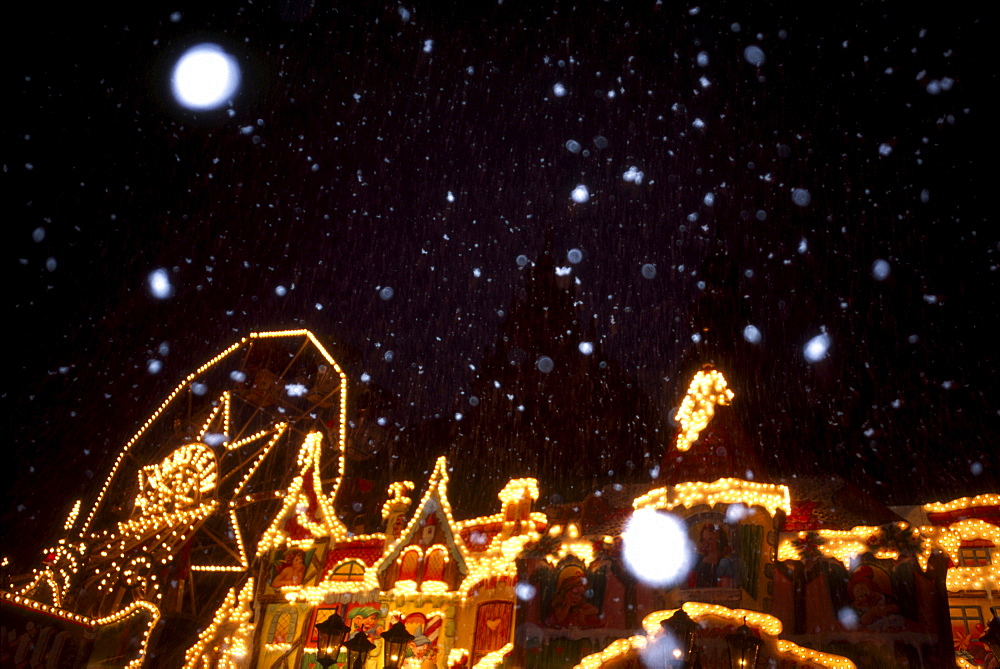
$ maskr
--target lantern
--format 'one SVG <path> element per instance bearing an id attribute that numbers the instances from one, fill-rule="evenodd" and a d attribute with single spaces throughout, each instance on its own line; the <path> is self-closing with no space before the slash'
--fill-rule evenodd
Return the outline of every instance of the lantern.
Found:
<path id="1" fill-rule="evenodd" d="M 388 630 L 381 635 L 384 643 L 384 665 L 385 669 L 398 669 L 403 658 L 404 652 L 407 646 L 415 637 L 408 632 L 402 621 L 396 623 Z"/>
<path id="2" fill-rule="evenodd" d="M 364 632 L 358 631 L 351 639 L 344 643 L 344 647 L 347 651 L 347 662 L 346 669 L 363 669 L 367 657 L 376 646 L 369 640 Z"/>
<path id="3" fill-rule="evenodd" d="M 686 667 L 691 658 L 695 631 L 700 627 L 681 607 L 668 618 L 661 621 L 660 624 L 666 634 L 676 640 L 676 648 L 668 652 L 665 663 L 667 667 Z"/>
<path id="4" fill-rule="evenodd" d="M 744 618 L 744 624 L 739 627 L 735 633 L 727 635 L 726 639 L 729 649 L 730 661 L 732 669 L 751 669 L 756 666 L 758 656 L 763 643 L 760 639 L 756 637 L 746 623 Z"/>
<path id="5" fill-rule="evenodd" d="M 315 626 L 318 638 L 317 643 L 317 662 L 326 669 L 337 661 L 346 636 L 350 629 L 343 621 L 339 614 L 333 614 Z"/>

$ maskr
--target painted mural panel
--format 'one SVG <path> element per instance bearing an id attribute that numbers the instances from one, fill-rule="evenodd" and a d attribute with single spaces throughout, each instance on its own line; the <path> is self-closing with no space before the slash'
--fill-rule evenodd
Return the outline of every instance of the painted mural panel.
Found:
<path id="1" fill-rule="evenodd" d="M 592 629 L 602 626 L 600 608 L 593 602 L 602 602 L 603 588 L 603 578 L 597 578 L 595 574 L 586 572 L 580 565 L 570 564 L 564 566 L 558 571 L 554 591 L 548 603 L 543 621 L 544 626 L 552 628 L 563 629 L 567 628 Z"/>
<path id="2" fill-rule="evenodd" d="M 881 560 L 868 553 L 855 560 L 850 571 L 835 559 L 804 553 L 804 559 L 777 563 L 775 571 L 775 614 L 781 618 L 789 638 L 801 644 L 848 657 L 861 669 L 879 669 L 902 666 L 936 666 L 950 659 L 950 644 L 942 644 L 938 636 L 937 621 L 945 598 L 935 583 L 934 567 L 924 572 L 913 557 L 900 560 Z"/>
<path id="3" fill-rule="evenodd" d="M 375 642 L 387 628 L 384 612 L 379 601 L 369 601 L 365 602 L 353 602 L 344 606 L 342 615 L 345 622 L 351 629 L 351 635 L 360 632 L 365 634 L 371 642 Z"/>
<path id="4" fill-rule="evenodd" d="M 690 537 L 695 549 L 694 564 L 687 578 L 678 589 L 679 601 L 698 601 L 721 604 L 738 609 L 743 603 L 743 591 L 753 600 L 758 599 L 764 529 L 760 525 L 747 521 L 740 522 L 747 514 L 733 512 L 725 513 L 714 511 L 695 514 L 686 519 Z"/>
<path id="5" fill-rule="evenodd" d="M 433 669 L 439 665 L 444 648 L 443 637 L 445 616 L 443 611 L 433 610 L 401 612 L 391 617 L 393 623 L 401 620 L 408 632 L 414 636 L 406 652 L 407 666 L 413 669 Z"/>
<path id="6" fill-rule="evenodd" d="M 317 574 L 317 564 L 321 564 L 322 560 L 318 557 L 321 547 L 314 546 L 305 550 L 298 548 L 291 548 L 275 551 L 272 557 L 267 584 L 268 588 L 265 594 L 280 594 L 280 587 L 297 586 L 313 582 Z"/>
<path id="7" fill-rule="evenodd" d="M 14 605 L 0 600 L 0 667 L 14 667 L 26 669 L 75 669 L 82 665 L 89 653 L 95 634 L 90 628 L 28 608 Z"/>
<path id="8" fill-rule="evenodd" d="M 526 667 L 572 666 L 585 656 L 603 648 L 614 639 L 628 636 L 629 632 L 616 627 L 625 621 L 622 609 L 635 611 L 636 589 L 630 579 L 618 577 L 619 571 L 624 575 L 619 557 L 607 553 L 587 566 L 583 561 L 573 557 L 566 558 L 554 566 L 548 560 L 528 559 L 520 563 L 519 578 L 534 588 L 535 596 L 518 604 L 522 609 L 523 621 L 515 632 L 515 640 L 522 646 L 517 652 Z M 616 601 L 606 607 L 608 596 Z M 604 614 L 607 608 L 610 618 Z"/>
<path id="9" fill-rule="evenodd" d="M 369 666 L 375 666 L 372 662 L 381 656 L 381 634 L 386 628 L 386 619 L 384 611 L 378 601 L 357 601 L 348 603 L 322 604 L 310 610 L 305 631 L 301 669 L 317 669 L 319 665 L 316 659 L 318 636 L 316 626 L 324 622 L 332 615 L 339 614 L 351 630 L 351 634 L 360 633 L 365 634 L 376 647 L 372 652 L 369 661 Z"/>

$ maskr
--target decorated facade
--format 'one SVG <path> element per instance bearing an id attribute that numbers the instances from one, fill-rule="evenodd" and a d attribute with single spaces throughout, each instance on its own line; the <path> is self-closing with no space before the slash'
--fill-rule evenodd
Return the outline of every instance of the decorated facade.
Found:
<path id="1" fill-rule="evenodd" d="M 456 518 L 450 498 L 473 463 L 437 458 L 422 480 L 384 480 L 377 530 L 353 522 L 350 477 L 347 376 L 311 332 L 254 333 L 223 351 L 180 384 L 125 446 L 95 497 L 72 504 L 60 538 L 30 575 L 4 583 L 0 659 L 2 667 L 292 667 L 346 666 L 347 653 L 321 644 L 317 627 L 336 616 L 373 645 L 359 664 L 366 669 L 385 669 L 386 630 L 400 622 L 412 637 L 399 664 L 414 669 L 517 667 L 733 666 L 734 642 L 753 647 L 758 667 L 904 667 L 997 666 L 985 636 L 1000 603 L 1000 495 L 983 495 L 892 512 L 836 477 L 757 482 L 712 463 L 725 436 L 727 405 L 737 400 L 720 372 L 708 368 L 695 375 L 678 415 L 679 433 L 663 454 L 660 479 L 647 483 L 610 484 L 577 501 L 542 503 L 545 478 L 515 478 L 495 492 L 492 514 Z M 694 622 L 692 643 L 685 643 L 668 623 L 687 617 Z M 728 441 L 727 463 L 741 460 Z"/>

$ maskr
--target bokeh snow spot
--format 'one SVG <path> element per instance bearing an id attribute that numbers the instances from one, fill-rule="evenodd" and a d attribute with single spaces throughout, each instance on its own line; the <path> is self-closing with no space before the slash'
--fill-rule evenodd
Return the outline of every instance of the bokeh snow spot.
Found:
<path id="1" fill-rule="evenodd" d="M 760 343 L 762 336 L 760 330 L 753 325 L 747 325 L 743 330 L 743 337 L 748 343 L 755 344 Z"/>
<path id="2" fill-rule="evenodd" d="M 161 299 L 166 299 L 172 295 L 173 289 L 166 269 L 157 269 L 150 273 L 148 280 L 150 290 L 154 297 Z"/>
<path id="3" fill-rule="evenodd" d="M 859 622 L 859 618 L 856 611 L 850 607 L 842 607 L 838 613 L 838 619 L 843 627 L 848 630 L 853 630 L 858 628 Z"/>
<path id="4" fill-rule="evenodd" d="M 685 525 L 678 517 L 668 513 L 647 509 L 638 509 L 628 521 L 622 534 L 624 545 L 624 558 L 626 566 L 637 579 L 648 585 L 659 587 L 669 587 L 687 575 L 693 560 L 694 550 Z"/>
<path id="5" fill-rule="evenodd" d="M 811 194 L 809 190 L 802 188 L 792 188 L 792 199 L 795 204 L 802 207 L 808 206 L 811 202 Z"/>
<path id="6" fill-rule="evenodd" d="M 824 359 L 827 355 L 831 342 L 830 337 L 825 333 L 821 333 L 808 341 L 804 348 L 804 355 L 807 361 L 814 363 Z"/>
<path id="7" fill-rule="evenodd" d="M 627 171 L 623 175 L 623 179 L 627 182 L 634 183 L 637 185 L 641 185 L 644 178 L 644 172 L 640 171 L 635 165 L 629 167 Z"/>
<path id="8" fill-rule="evenodd" d="M 235 59 L 224 51 L 219 45 L 212 43 L 202 43 L 187 50 L 178 61 L 174 68 L 171 78 L 171 85 L 174 96 L 181 105 L 193 110 L 206 110 L 216 108 L 228 102 L 238 88 L 240 81 L 240 69 Z"/>
<path id="9" fill-rule="evenodd" d="M 753 45 L 745 47 L 743 54 L 745 60 L 750 64 L 756 67 L 760 67 L 766 60 L 764 52 L 759 46 Z"/>
<path id="10" fill-rule="evenodd" d="M 872 266 L 872 274 L 875 279 L 879 281 L 885 280 L 889 275 L 891 270 L 889 262 L 883 259 L 877 259 Z"/>
<path id="11" fill-rule="evenodd" d="M 285 389 L 286 393 L 291 397 L 299 397 L 303 396 L 307 393 L 308 389 L 305 385 L 298 383 L 292 384 L 286 384 Z"/>

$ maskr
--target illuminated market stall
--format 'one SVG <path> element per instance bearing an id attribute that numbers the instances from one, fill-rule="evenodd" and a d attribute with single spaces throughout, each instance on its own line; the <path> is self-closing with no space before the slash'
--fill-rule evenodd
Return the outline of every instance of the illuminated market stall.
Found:
<path id="1" fill-rule="evenodd" d="M 16 667 L 342 667 L 349 669 L 485 667 L 768 666 L 790 667 L 991 666 L 988 624 L 997 615 L 1000 495 L 984 495 L 892 512 L 840 479 L 806 479 L 769 483 L 735 475 L 743 462 L 733 442 L 726 442 L 726 407 L 736 399 L 721 372 L 707 367 L 695 375 L 677 417 L 680 428 L 655 481 L 609 485 L 581 499 L 540 505 L 545 479 L 516 477 L 494 492 L 494 513 L 457 519 L 448 496 L 475 463 L 438 457 L 425 480 L 389 481 L 383 492 L 379 530 L 370 532 L 344 514 L 348 468 L 347 376 L 314 335 L 299 331 L 253 333 L 221 352 L 179 384 L 121 451 L 105 481 L 90 499 L 72 503 L 61 538 L 30 577 L 4 581 L 0 659 Z"/>

